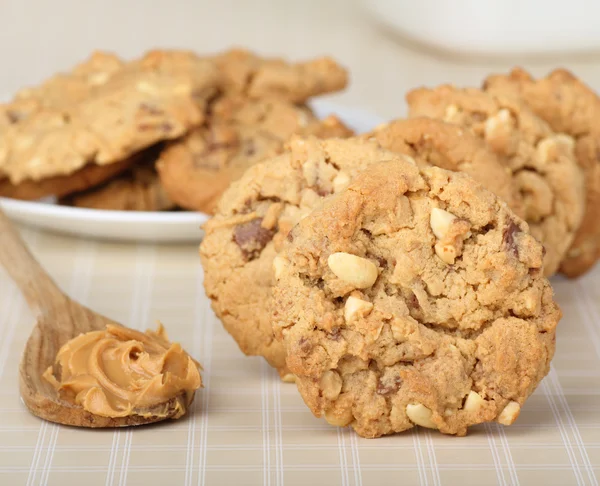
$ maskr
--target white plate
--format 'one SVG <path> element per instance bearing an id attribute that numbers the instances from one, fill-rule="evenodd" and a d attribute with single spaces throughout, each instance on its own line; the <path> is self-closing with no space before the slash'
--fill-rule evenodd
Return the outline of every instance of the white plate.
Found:
<path id="1" fill-rule="evenodd" d="M 78 236 L 109 240 L 156 242 L 198 242 L 201 237 L 200 226 L 210 217 L 206 214 L 195 212 L 145 212 L 100 210 L 60 206 L 52 202 L 40 202 L 22 201 L 6 198 L 0 198 L 0 205 L 9 217 L 21 223 L 52 231 Z M 326 102 L 313 103 L 313 108 L 320 118 L 335 113 L 348 125 L 359 133 L 367 131 L 382 122 L 381 118 L 360 110 L 341 106 Z"/>

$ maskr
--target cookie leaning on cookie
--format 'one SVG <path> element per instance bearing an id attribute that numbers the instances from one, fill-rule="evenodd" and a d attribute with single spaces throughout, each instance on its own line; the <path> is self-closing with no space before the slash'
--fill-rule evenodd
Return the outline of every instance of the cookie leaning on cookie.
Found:
<path id="1" fill-rule="evenodd" d="M 322 58 L 296 64 L 277 59 L 264 59 L 243 50 L 232 50 L 213 58 L 222 76 L 219 95 L 211 100 L 205 123 L 182 140 L 170 144 L 161 156 L 157 164 L 161 182 L 172 200 L 184 208 L 212 213 L 219 198 L 229 184 L 240 177 L 247 168 L 261 160 L 281 152 L 285 141 L 294 134 L 328 137 L 344 137 L 353 134 L 336 116 L 320 122 L 306 105 L 310 97 L 343 89 L 347 82 L 347 72 L 330 58 Z"/>
<path id="2" fill-rule="evenodd" d="M 555 345 L 555 328 L 561 315 L 548 282 L 542 275 L 543 248 L 527 231 L 527 225 L 509 210 L 504 203 L 465 174 L 432 167 L 421 169 L 406 156 L 396 155 L 358 175 L 346 190 L 325 199 L 323 205 L 305 218 L 290 232 L 286 245 L 277 258 L 277 278 L 273 293 L 273 326 L 287 353 L 287 362 L 305 402 L 315 414 L 338 426 L 351 426 L 363 437 L 374 437 L 403 431 L 418 425 L 450 434 L 465 435 L 469 426 L 491 420 L 507 425 L 514 423 L 522 406 L 548 371 Z"/>
<path id="3" fill-rule="evenodd" d="M 345 187 L 351 178 L 372 162 L 389 156 L 389 152 L 382 150 L 375 142 L 358 139 L 340 139 L 320 140 L 311 137 L 292 139 L 283 154 L 252 166 L 240 179 L 232 184 L 222 197 L 215 215 L 204 227 L 205 235 L 199 250 L 204 270 L 204 286 L 214 311 L 245 354 L 262 356 L 285 377 L 288 373 L 285 364 L 285 352 L 282 345 L 274 340 L 270 316 L 271 290 L 275 258 L 291 228 L 314 208 L 323 196 L 338 192 Z"/>
<path id="4" fill-rule="evenodd" d="M 486 142 L 501 158 L 505 165 L 511 172 L 514 183 L 522 195 L 526 219 L 534 236 L 543 243 L 546 250 L 544 270 L 547 276 L 554 274 L 565 256 L 581 224 L 585 207 L 583 174 L 575 159 L 573 138 L 569 136 L 555 133 L 548 124 L 538 117 L 522 103 L 512 97 L 487 93 L 477 89 L 460 89 L 447 85 L 433 89 L 423 88 L 415 89 L 407 94 L 410 116 L 428 116 L 445 120 L 466 127 Z"/>
<path id="5" fill-rule="evenodd" d="M 179 137 L 203 121 L 206 100 L 214 94 L 220 76 L 214 64 L 189 53 L 179 53 L 176 58 L 159 51 L 152 51 L 140 59 L 129 63 L 123 63 L 113 56 L 105 54 L 97 54 L 74 69 L 72 73 L 56 76 L 37 88 L 32 88 L 19 93 L 12 102 L 0 106 L 0 172 L 13 186 L 13 196 L 20 197 L 19 186 L 22 182 L 36 183 L 52 177 L 80 177 L 79 171 L 90 165 L 105 166 L 122 162 L 143 149 L 160 141 Z M 58 187 L 56 193 L 64 192 Z"/>
<path id="6" fill-rule="evenodd" d="M 546 77 L 536 80 L 523 70 L 517 68 L 507 75 L 493 75 L 487 78 L 484 84 L 484 90 L 489 92 L 515 96 L 524 101 L 536 114 L 547 122 L 555 131 L 569 134 L 575 139 L 577 160 L 585 175 L 586 191 L 586 207 L 583 220 L 573 242 L 561 264 L 560 271 L 570 277 L 576 277 L 588 271 L 600 257 L 600 99 L 597 94 L 572 74 L 562 69 L 555 70 Z"/>

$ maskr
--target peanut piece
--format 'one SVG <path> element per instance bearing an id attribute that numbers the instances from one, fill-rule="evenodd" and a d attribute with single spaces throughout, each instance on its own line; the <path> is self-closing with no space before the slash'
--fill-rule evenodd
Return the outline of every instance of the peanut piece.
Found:
<path id="1" fill-rule="evenodd" d="M 346 322 L 350 322 L 354 318 L 363 317 L 369 314 L 373 308 L 373 304 L 370 302 L 351 296 L 349 296 L 345 304 L 344 311 L 344 317 Z"/>
<path id="2" fill-rule="evenodd" d="M 335 400 L 339 395 L 341 391 L 342 387 L 342 380 L 340 376 L 336 371 L 332 370 L 327 370 L 321 378 L 320 383 L 320 387 L 322 391 L 322 395 L 329 400 Z"/>
<path id="3" fill-rule="evenodd" d="M 456 115 L 460 114 L 459 113 L 459 108 L 455 105 L 450 105 L 446 108 L 444 118 L 445 121 L 451 121 L 455 119 Z"/>
<path id="4" fill-rule="evenodd" d="M 383 122 L 385 123 L 381 123 L 374 128 L 372 132 L 373 133 L 381 131 L 385 129 L 390 126 L 390 123 L 388 122 Z M 375 140 L 374 136 L 372 139 Z"/>
<path id="5" fill-rule="evenodd" d="M 408 155 L 404 154 L 399 154 L 400 157 L 405 161 L 410 164 L 414 166 L 418 165 L 417 164 L 414 158 Z"/>
<path id="6" fill-rule="evenodd" d="M 330 255 L 327 261 L 329 267 L 336 276 L 348 284 L 353 286 L 354 288 L 363 289 L 371 287 L 375 282 L 378 276 L 377 266 L 369 260 L 358 256 L 343 252 L 338 252 Z"/>
<path id="7" fill-rule="evenodd" d="M 283 204 L 278 202 L 270 205 L 265 214 L 263 218 L 261 223 L 261 227 L 268 230 L 274 229 L 277 224 L 278 219 L 283 210 Z"/>
<path id="8" fill-rule="evenodd" d="M 408 404 L 406 408 L 406 413 L 408 417 L 411 421 L 417 425 L 428 428 L 437 429 L 437 425 L 431 419 L 432 415 L 432 411 L 430 409 L 419 403 L 414 404 Z"/>
<path id="9" fill-rule="evenodd" d="M 273 259 L 273 273 L 275 280 L 279 280 L 283 271 L 286 261 L 282 256 L 278 255 Z"/>
<path id="10" fill-rule="evenodd" d="M 555 135 L 555 139 L 558 145 L 570 151 L 574 150 L 575 146 L 575 140 L 571 136 L 564 134 L 560 133 Z"/>
<path id="11" fill-rule="evenodd" d="M 301 110 L 297 110 L 296 113 L 299 127 L 305 127 L 307 126 L 309 121 L 308 116 L 305 112 Z"/>
<path id="12" fill-rule="evenodd" d="M 155 95 L 160 92 L 160 90 L 157 86 L 152 84 L 145 81 L 139 81 L 136 86 L 137 90 L 145 94 Z"/>
<path id="13" fill-rule="evenodd" d="M 536 153 L 541 162 L 546 163 L 557 158 L 561 155 L 572 153 L 574 146 L 574 142 L 573 138 L 562 134 L 559 135 L 548 137 L 539 142 L 536 148 Z"/>
<path id="14" fill-rule="evenodd" d="M 317 181 L 317 159 L 311 158 L 302 164 L 302 169 L 303 175 L 306 181 L 308 186 L 314 186 Z"/>
<path id="15" fill-rule="evenodd" d="M 465 401 L 463 409 L 468 412 L 473 412 L 475 413 L 479 411 L 485 403 L 485 400 L 475 391 L 471 390 L 468 395 Z"/>
<path id="16" fill-rule="evenodd" d="M 93 85 L 98 85 L 103 84 L 107 81 L 109 77 L 109 73 L 105 72 L 99 72 L 89 76 L 88 79 L 89 83 Z"/>
<path id="17" fill-rule="evenodd" d="M 346 427 L 352 422 L 353 418 L 352 411 L 349 409 L 344 409 L 338 410 L 332 409 L 325 412 L 324 416 L 327 422 L 332 425 L 342 427 Z"/>
<path id="18" fill-rule="evenodd" d="M 550 161 L 551 159 L 556 157 L 557 147 L 554 138 L 546 138 L 537 144 L 536 151 L 538 157 L 541 162 L 546 163 Z"/>
<path id="19" fill-rule="evenodd" d="M 332 181 L 334 193 L 340 192 L 343 189 L 348 185 L 350 181 L 350 177 L 345 173 L 340 171 Z"/>
<path id="20" fill-rule="evenodd" d="M 443 239 L 446 235 L 452 222 L 458 218 L 456 216 L 449 212 L 439 208 L 433 208 L 430 215 L 430 225 L 433 232 L 437 239 Z"/>
<path id="21" fill-rule="evenodd" d="M 287 373 L 281 378 L 283 382 L 288 383 L 295 383 L 296 379 L 295 375 L 291 373 Z"/>
<path id="22" fill-rule="evenodd" d="M 451 245 L 445 245 L 439 242 L 435 244 L 434 249 L 437 256 L 445 263 L 450 265 L 454 264 L 457 255 L 456 248 Z"/>
<path id="23" fill-rule="evenodd" d="M 518 417 L 520 413 L 520 404 L 514 401 L 509 402 L 498 416 L 497 418 L 497 422 L 503 425 L 510 425 L 515 422 Z"/>
<path id="24" fill-rule="evenodd" d="M 484 130 L 486 139 L 490 137 L 494 137 L 495 133 L 499 128 L 505 130 L 506 128 L 511 126 L 511 115 L 508 109 L 502 109 L 494 116 L 490 117 L 486 120 Z"/>
<path id="25" fill-rule="evenodd" d="M 302 209 L 307 209 L 311 210 L 320 202 L 321 198 L 313 189 L 307 189 L 302 192 L 300 201 L 299 206 Z"/>

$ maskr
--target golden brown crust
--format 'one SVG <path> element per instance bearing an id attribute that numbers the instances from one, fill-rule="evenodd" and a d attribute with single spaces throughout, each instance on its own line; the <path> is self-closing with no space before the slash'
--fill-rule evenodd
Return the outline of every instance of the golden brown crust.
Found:
<path id="1" fill-rule="evenodd" d="M 560 271 L 569 277 L 577 277 L 589 270 L 600 257 L 600 99 L 596 93 L 567 70 L 558 69 L 550 73 L 547 77 L 536 80 L 523 69 L 516 68 L 507 75 L 493 75 L 488 77 L 484 84 L 484 89 L 490 92 L 501 93 L 522 99 L 537 115 L 543 119 L 556 131 L 568 134 L 575 138 L 577 159 L 584 172 L 586 188 L 586 208 L 582 223 L 566 256 L 561 263 Z"/>

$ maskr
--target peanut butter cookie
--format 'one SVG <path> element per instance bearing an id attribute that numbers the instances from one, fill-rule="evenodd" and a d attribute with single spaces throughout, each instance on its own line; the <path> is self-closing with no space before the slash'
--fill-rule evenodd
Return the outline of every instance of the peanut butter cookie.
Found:
<path id="1" fill-rule="evenodd" d="M 570 277 L 576 277 L 588 271 L 600 257 L 600 99 L 596 93 L 568 71 L 561 69 L 555 70 L 546 77 L 536 80 L 523 70 L 518 68 L 507 75 L 495 75 L 488 77 L 484 84 L 484 88 L 487 92 L 496 93 L 518 97 L 526 103 L 532 111 L 547 122 L 555 131 L 565 133 L 573 137 L 576 143 L 575 151 L 580 167 L 584 170 L 586 189 L 586 204 L 584 217 L 576 236 L 561 264 L 560 271 Z"/>
<path id="2" fill-rule="evenodd" d="M 221 76 L 214 62 L 203 60 L 190 53 L 152 51 L 139 60 L 122 64 L 113 56 L 97 54 L 71 73 L 53 78 L 40 87 L 21 92 L 14 101 L 0 106 L 0 171 L 15 186 L 24 181 L 39 181 L 46 178 L 69 175 L 89 164 L 106 165 L 122 161 L 139 151 L 159 141 L 180 137 L 203 121 L 206 101 L 214 93 Z"/>
<path id="3" fill-rule="evenodd" d="M 575 159 L 573 138 L 567 135 L 554 133 L 550 126 L 515 98 L 487 93 L 477 89 L 460 89 L 450 86 L 441 86 L 435 89 L 422 88 L 411 91 L 407 96 L 411 116 L 429 116 L 467 127 L 486 142 L 504 161 L 506 167 L 511 171 L 514 183 L 522 195 L 525 219 L 530 226 L 532 234 L 544 245 L 546 252 L 544 269 L 547 276 L 553 275 L 558 269 L 561 261 L 566 254 L 582 221 L 585 203 L 583 174 Z"/>
<path id="4" fill-rule="evenodd" d="M 215 215 L 204 227 L 205 236 L 200 247 L 200 253 L 205 273 L 204 284 L 207 296 L 211 299 L 212 308 L 245 354 L 262 356 L 285 377 L 289 374 L 285 366 L 285 352 L 282 344 L 274 340 L 270 316 L 271 286 L 273 282 L 273 261 L 292 227 L 315 207 L 322 197 L 343 189 L 354 175 L 372 162 L 389 158 L 391 153 L 380 148 L 375 142 L 357 139 L 339 139 L 321 140 L 311 137 L 306 139 L 294 138 L 283 154 L 253 166 L 224 193 Z"/>
<path id="5" fill-rule="evenodd" d="M 313 413 L 338 426 L 352 426 L 362 437 L 376 437 L 409 429 L 417 425 L 450 434 L 465 435 L 469 426 L 491 420 L 510 426 L 527 399 L 548 371 L 555 346 L 555 329 L 560 316 L 550 285 L 542 273 L 543 248 L 527 231 L 527 225 L 515 215 L 498 198 L 463 173 L 432 167 L 420 169 L 414 162 L 401 155 L 373 166 L 355 178 L 348 188 L 328 198 L 289 233 L 286 246 L 276 258 L 272 313 L 275 334 L 287 350 L 287 365 L 296 378 L 298 389 Z"/>

